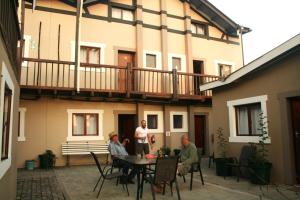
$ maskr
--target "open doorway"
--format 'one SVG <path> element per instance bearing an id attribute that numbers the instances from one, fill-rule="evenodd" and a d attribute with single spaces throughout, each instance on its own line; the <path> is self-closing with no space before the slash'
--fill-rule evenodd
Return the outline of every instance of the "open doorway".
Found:
<path id="1" fill-rule="evenodd" d="M 130 143 L 126 145 L 126 149 L 129 154 L 131 155 L 135 154 L 135 141 L 134 136 L 136 125 L 136 115 L 134 114 L 119 114 L 118 117 L 118 135 L 121 143 L 124 138 L 128 138 L 130 141 Z"/>
<path id="2" fill-rule="evenodd" d="M 193 60 L 193 73 L 196 74 L 204 74 L 204 62 L 199 60 Z M 200 86 L 203 82 L 202 78 L 199 76 L 195 76 L 194 79 L 194 93 L 195 95 L 199 95 L 200 93 Z"/>
<path id="3" fill-rule="evenodd" d="M 203 154 L 207 153 L 205 151 L 206 145 L 205 147 L 206 124 L 206 116 L 204 115 L 194 115 L 194 124 L 195 140 L 195 144 L 197 148 L 202 148 L 203 150 Z"/>

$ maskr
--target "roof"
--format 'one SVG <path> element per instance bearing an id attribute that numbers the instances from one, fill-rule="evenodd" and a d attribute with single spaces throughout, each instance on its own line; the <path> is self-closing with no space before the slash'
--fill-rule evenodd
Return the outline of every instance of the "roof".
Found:
<path id="1" fill-rule="evenodd" d="M 204 17 L 214 25 L 229 36 L 236 37 L 238 36 L 237 31 L 240 31 L 239 30 L 243 33 L 247 33 L 251 31 L 251 29 L 246 27 L 241 26 L 236 23 L 228 17 L 208 1 L 206 0 L 187 0 L 191 5 L 192 9 Z M 102 3 L 106 3 L 109 1 L 107 0 L 84 0 L 83 6 L 86 7 L 91 6 L 95 4 Z M 76 0 L 59 0 L 71 6 L 76 7 Z"/>
<path id="2" fill-rule="evenodd" d="M 220 80 L 205 84 L 200 87 L 200 90 L 203 91 L 209 90 L 227 85 L 228 85 L 246 76 L 248 76 L 254 72 L 262 68 L 271 66 L 272 65 L 269 65 L 275 61 L 283 60 L 282 59 L 294 52 L 300 50 L 300 32 L 299 34 L 290 39 L 258 58 L 245 66 L 234 72 L 227 77 L 223 80 Z"/>

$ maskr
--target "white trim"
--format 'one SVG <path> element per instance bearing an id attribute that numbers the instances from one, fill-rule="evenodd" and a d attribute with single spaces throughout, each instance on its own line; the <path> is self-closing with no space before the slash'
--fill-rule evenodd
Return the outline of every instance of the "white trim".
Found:
<path id="1" fill-rule="evenodd" d="M 104 112 L 103 110 L 89 109 L 67 109 L 68 117 L 68 134 L 67 141 L 89 141 L 93 140 L 94 141 L 98 140 L 99 141 L 104 140 L 103 133 L 103 116 Z M 98 114 L 98 136 L 73 136 L 72 133 L 72 114 L 75 113 L 94 113 Z"/>
<path id="2" fill-rule="evenodd" d="M 157 115 L 158 119 L 157 129 L 149 129 L 148 127 L 148 132 L 151 133 L 161 133 L 165 132 L 163 130 L 163 111 L 144 111 L 144 119 L 147 120 L 147 115 Z"/>
<path id="3" fill-rule="evenodd" d="M 231 72 L 232 74 L 235 70 L 236 69 L 235 64 L 234 62 L 222 60 L 215 60 L 215 64 L 216 74 L 218 77 L 220 74 L 220 68 L 219 66 L 220 64 L 223 65 L 221 64 L 226 65 L 230 65 L 231 67 Z"/>
<path id="4" fill-rule="evenodd" d="M 202 85 L 200 89 L 202 91 L 208 90 L 228 84 L 232 83 L 233 82 L 241 77 L 258 68 L 270 61 L 300 44 L 300 34 L 299 34 L 282 44 L 263 55 L 235 72 L 228 76 L 225 81 L 216 81 Z"/>
<path id="5" fill-rule="evenodd" d="M 157 51 L 143 50 L 143 68 L 146 68 L 156 70 L 162 70 L 162 61 L 161 52 Z M 156 56 L 156 68 L 151 68 L 147 67 L 146 62 L 146 56 L 147 54 L 151 54 Z"/>
<path id="6" fill-rule="evenodd" d="M 19 110 L 20 119 L 19 124 L 19 135 L 18 140 L 19 142 L 24 141 L 26 140 L 25 135 L 25 116 L 27 109 L 23 107 L 20 107 Z"/>
<path id="7" fill-rule="evenodd" d="M 188 132 L 188 113 L 185 111 L 171 111 L 170 114 L 170 131 L 173 133 L 184 133 Z M 176 129 L 178 128 L 174 128 L 173 120 L 173 116 L 175 115 L 182 115 L 183 117 L 183 124 L 182 128 Z"/>
<path id="8" fill-rule="evenodd" d="M 9 131 L 10 129 L 9 136 L 9 142 L 8 159 L 6 159 L 2 161 L 0 159 L 0 179 L 2 178 L 7 171 L 11 165 L 11 158 L 12 138 L 12 131 L 14 120 L 13 109 L 14 111 L 14 94 L 15 90 L 13 82 L 7 69 L 6 63 L 2 62 L 1 84 L 0 93 L 1 91 L 0 98 L 0 113 L 3 113 L 4 105 L 4 103 L 3 98 L 4 100 L 5 82 L 12 91 L 11 102 L 10 124 Z M 2 149 L 2 140 L 3 120 L 3 114 L 1 114 L 0 117 L 0 128 L 1 132 L 0 137 L 0 149 Z"/>
<path id="9" fill-rule="evenodd" d="M 186 60 L 186 56 L 184 54 L 180 54 L 168 53 L 168 70 L 171 71 L 173 70 L 172 62 L 172 58 L 174 57 L 176 58 L 180 58 L 181 62 L 181 70 L 176 70 L 179 72 L 186 72 L 186 65 L 187 67 L 186 63 L 187 65 Z"/>
<path id="10" fill-rule="evenodd" d="M 30 45 L 31 39 L 32 37 L 29 35 L 24 35 L 24 44 L 23 48 L 24 52 L 23 56 L 24 58 L 28 58 L 29 56 Z M 23 61 L 22 63 L 22 67 L 27 67 L 27 65 L 28 61 Z"/>
<path id="11" fill-rule="evenodd" d="M 236 119 L 235 106 L 255 103 L 259 103 L 261 104 L 261 108 L 263 115 L 267 117 L 267 108 L 266 103 L 268 99 L 267 95 L 261 95 L 263 96 L 258 96 L 240 99 L 235 100 L 227 101 L 228 110 L 229 114 L 229 123 L 230 133 L 229 142 L 236 143 L 248 143 L 250 142 L 254 143 L 258 143 L 259 141 L 259 137 L 257 136 L 237 136 L 236 129 Z M 269 139 L 267 139 L 266 143 L 271 143 L 271 139 L 269 136 Z M 266 130 L 268 133 L 268 126 Z"/>

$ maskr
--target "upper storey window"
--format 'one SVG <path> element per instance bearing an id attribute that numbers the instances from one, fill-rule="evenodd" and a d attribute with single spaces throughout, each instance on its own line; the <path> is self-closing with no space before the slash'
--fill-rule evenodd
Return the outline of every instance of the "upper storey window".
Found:
<path id="1" fill-rule="evenodd" d="M 118 19 L 120 19 L 128 21 L 132 21 L 134 20 L 134 16 L 133 11 L 119 8 L 114 8 L 113 6 L 112 11 L 112 17 Z"/>
<path id="2" fill-rule="evenodd" d="M 192 34 L 206 35 L 207 33 L 207 26 L 203 24 L 193 23 L 192 22 L 191 27 Z"/>
<path id="3" fill-rule="evenodd" d="M 93 47 L 81 46 L 81 50 L 80 54 L 81 58 L 81 63 L 90 64 L 100 64 L 100 48 Z"/>
<path id="4" fill-rule="evenodd" d="M 231 65 L 223 64 L 219 64 L 219 76 L 226 77 L 230 75 L 232 71 L 232 67 Z"/>

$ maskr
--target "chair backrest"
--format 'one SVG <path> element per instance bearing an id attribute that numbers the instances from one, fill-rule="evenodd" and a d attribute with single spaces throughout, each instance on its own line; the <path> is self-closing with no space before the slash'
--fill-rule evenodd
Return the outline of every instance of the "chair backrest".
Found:
<path id="1" fill-rule="evenodd" d="M 93 157 L 97 167 L 102 177 L 104 177 L 104 173 L 103 172 L 100 164 L 96 155 L 92 152 L 90 152 L 92 156 Z"/>
<path id="2" fill-rule="evenodd" d="M 176 156 L 170 156 L 172 157 L 167 157 L 157 158 L 155 170 L 154 182 L 156 183 L 167 182 L 173 182 L 176 178 L 178 161 L 178 157 Z"/>
<path id="3" fill-rule="evenodd" d="M 243 164 L 246 165 L 248 164 L 249 160 L 249 159 L 253 157 L 256 151 L 256 148 L 254 146 L 246 145 L 242 147 L 241 153 L 239 159 L 239 163 L 243 165 Z"/>
<path id="4" fill-rule="evenodd" d="M 201 161 L 203 153 L 203 148 L 197 148 L 198 161 L 200 165 L 201 163 Z"/>

